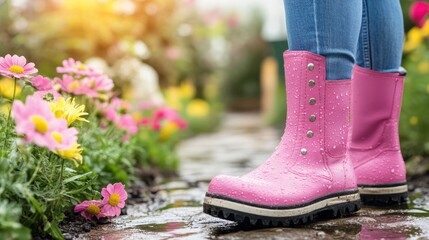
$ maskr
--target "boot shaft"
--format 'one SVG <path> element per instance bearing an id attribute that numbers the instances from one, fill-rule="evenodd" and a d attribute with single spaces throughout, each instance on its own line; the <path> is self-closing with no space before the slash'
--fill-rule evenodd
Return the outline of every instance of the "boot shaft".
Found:
<path id="1" fill-rule="evenodd" d="M 393 192 L 395 194 L 401 194 L 406 191 L 406 171 L 404 161 L 400 149 L 398 126 L 400 111 L 401 107 L 404 77 L 397 73 L 386 73 L 370 70 L 355 66 L 352 76 L 351 128 L 348 140 L 348 156 L 353 163 L 358 185 L 362 187 L 375 186 L 379 195 L 382 193 L 388 196 L 399 187 L 401 192 Z M 366 193 L 362 191 L 361 194 L 373 194 L 370 192 Z"/>
<path id="2" fill-rule="evenodd" d="M 325 57 L 307 52 L 295 51 L 285 51 L 284 56 L 287 98 L 287 115 L 285 135 L 290 136 L 286 143 L 289 147 L 295 145 L 301 155 L 310 159 L 318 158 L 314 154 L 326 154 L 331 157 L 344 157 L 346 150 L 346 145 L 349 126 L 350 84 L 350 80 L 326 80 Z"/>
<path id="3" fill-rule="evenodd" d="M 370 70 L 355 66 L 353 71 L 351 111 L 352 120 L 351 121 L 352 126 L 350 136 L 350 148 L 363 150 L 367 149 L 384 148 L 399 149 L 398 123 L 401 106 L 404 77 L 396 73 L 384 73 Z"/>

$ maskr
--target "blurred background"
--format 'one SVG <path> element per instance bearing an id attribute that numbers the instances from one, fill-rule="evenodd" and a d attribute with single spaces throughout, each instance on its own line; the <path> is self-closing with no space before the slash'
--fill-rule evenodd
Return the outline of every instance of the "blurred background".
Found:
<path id="1" fill-rule="evenodd" d="M 26 56 L 29 61 L 36 63 L 40 74 L 50 77 L 56 76 L 55 67 L 60 66 L 63 60 L 72 57 L 108 73 L 115 82 L 117 95 L 127 100 L 146 100 L 159 104 L 164 104 L 179 111 L 189 123 L 189 135 L 215 130 L 226 112 L 245 111 L 260 112 L 266 123 L 278 127 L 280 135 L 286 117 L 282 53 L 287 47 L 282 0 L 259 1 L 255 0 L 238 1 L 224 0 L 70 0 L 0 0 L 0 57 L 9 53 Z M 429 106 L 429 26 L 425 21 L 429 8 L 426 1 L 403 0 L 402 4 L 407 35 L 404 51 L 403 64 L 408 71 L 401 117 L 400 132 L 403 151 L 411 174 L 421 174 L 429 170 Z M 410 5 L 421 4 L 411 10 Z"/>

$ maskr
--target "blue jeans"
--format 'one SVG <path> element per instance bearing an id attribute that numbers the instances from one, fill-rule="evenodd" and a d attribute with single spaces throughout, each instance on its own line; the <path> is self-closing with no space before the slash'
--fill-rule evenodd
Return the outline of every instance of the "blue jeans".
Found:
<path id="1" fill-rule="evenodd" d="M 365 68 L 382 72 L 398 72 L 401 63 L 404 34 L 402 11 L 399 0 L 284 0 L 289 50 L 303 50 L 322 55 L 326 58 L 326 75 L 328 80 L 350 79 L 354 63 Z"/>

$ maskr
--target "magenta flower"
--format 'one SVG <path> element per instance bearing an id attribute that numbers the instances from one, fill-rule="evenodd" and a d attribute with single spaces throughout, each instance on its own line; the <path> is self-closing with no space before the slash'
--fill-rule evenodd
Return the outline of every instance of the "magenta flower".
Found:
<path id="1" fill-rule="evenodd" d="M 13 103 L 12 111 L 16 125 L 16 132 L 25 136 L 25 142 L 32 142 L 41 147 L 46 147 L 52 151 L 68 149 L 76 143 L 77 139 L 77 130 L 74 128 L 68 128 L 66 119 L 57 119 L 54 115 L 48 103 L 38 96 L 36 94 L 31 96 L 27 97 L 25 104 L 18 100 Z"/>
<path id="2" fill-rule="evenodd" d="M 121 116 L 120 115 L 119 119 L 116 124 L 120 129 L 124 129 L 125 130 L 130 134 L 134 134 L 138 132 L 138 124 L 130 114 L 125 114 Z"/>
<path id="3" fill-rule="evenodd" d="M 53 83 L 49 78 L 39 75 L 35 77 L 33 77 L 30 81 L 31 85 L 38 90 L 42 91 L 51 90 L 53 89 Z"/>
<path id="4" fill-rule="evenodd" d="M 106 118 L 112 122 L 120 129 L 126 130 L 128 134 L 134 134 L 138 132 L 138 124 L 133 117 L 129 112 L 131 108 L 131 105 L 127 102 L 123 100 L 118 98 L 114 98 L 108 105 L 104 105 L 104 110 L 101 111 L 103 111 Z"/>
<path id="5" fill-rule="evenodd" d="M 414 21 L 419 27 L 423 27 L 424 23 L 425 23 L 425 19 L 429 12 L 429 3 L 425 1 L 416 1 L 410 6 L 409 15 L 412 21 Z"/>
<path id="6" fill-rule="evenodd" d="M 20 78 L 24 77 L 28 77 L 30 75 L 38 72 L 39 71 L 35 68 L 35 64 L 31 62 L 27 64 L 27 60 L 24 56 L 20 56 L 7 54 L 5 57 L 0 57 L 0 74 L 10 77 Z"/>
<path id="7" fill-rule="evenodd" d="M 103 197 L 103 202 L 102 200 L 103 207 L 102 212 L 106 217 L 110 217 L 119 216 L 121 212 L 121 207 L 122 209 L 125 205 L 125 201 L 128 197 L 127 193 L 124 189 L 124 185 L 120 183 L 119 183 L 112 184 L 108 184 L 107 187 L 102 189 L 101 194 Z"/>
<path id="8" fill-rule="evenodd" d="M 153 126 L 151 127 L 155 130 L 159 130 L 165 121 L 166 122 L 174 122 L 180 130 L 181 129 L 186 128 L 187 124 L 180 116 L 175 110 L 168 108 L 159 108 L 154 114 Z"/>
<path id="9" fill-rule="evenodd" d="M 101 75 L 101 73 L 90 67 L 84 64 L 79 61 L 75 61 L 72 57 L 68 59 L 63 61 L 63 66 L 61 67 L 57 67 L 57 72 L 59 73 L 70 74 L 74 74 L 82 76 L 97 76 Z"/>
<path id="10" fill-rule="evenodd" d="M 74 211 L 75 213 L 79 213 L 85 218 L 88 220 L 92 220 L 94 216 L 98 219 L 102 217 L 106 217 L 103 215 L 102 208 L 103 210 L 103 205 L 101 201 L 93 200 L 89 200 L 91 201 L 84 201 L 81 203 L 75 206 Z"/>

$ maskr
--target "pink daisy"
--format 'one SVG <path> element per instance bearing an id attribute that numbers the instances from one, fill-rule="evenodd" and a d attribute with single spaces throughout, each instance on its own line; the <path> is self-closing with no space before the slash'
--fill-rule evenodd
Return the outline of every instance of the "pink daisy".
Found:
<path id="1" fill-rule="evenodd" d="M 103 197 L 103 202 L 102 200 L 103 207 L 102 211 L 104 215 L 104 216 L 109 217 L 119 216 L 121 212 L 121 207 L 122 209 L 125 205 L 125 201 L 128 197 L 127 193 L 124 189 L 124 185 L 120 183 L 119 183 L 112 184 L 108 184 L 107 187 L 102 189 L 101 194 Z"/>
<path id="2" fill-rule="evenodd" d="M 32 142 L 41 147 L 46 147 L 52 151 L 70 148 L 77 140 L 77 130 L 74 128 L 68 128 L 66 119 L 57 119 L 52 112 L 48 103 L 35 94 L 31 96 L 27 97 L 25 104 L 18 100 L 13 103 L 12 111 L 16 125 L 16 133 L 25 135 L 25 142 Z"/>
<path id="3" fill-rule="evenodd" d="M 131 107 L 131 105 L 127 102 L 119 98 L 115 98 L 111 100 L 110 104 L 104 105 L 103 106 L 105 110 L 104 111 L 105 116 L 111 121 L 114 122 L 118 119 L 120 114 L 124 114 L 130 111 Z"/>
<path id="4" fill-rule="evenodd" d="M 72 127 L 68 129 L 68 124 L 64 125 L 64 121 L 62 121 L 66 119 L 58 119 L 57 117 L 57 121 L 54 121 L 51 126 L 51 130 L 49 134 L 52 140 L 53 138 L 54 142 L 55 143 L 47 147 L 52 151 L 61 150 L 67 150 L 73 147 L 77 142 L 77 136 L 78 132 L 76 128 Z"/>
<path id="5" fill-rule="evenodd" d="M 33 77 L 30 81 L 31 85 L 38 90 L 44 91 L 53 89 L 53 83 L 49 78 L 38 75 L 39 76 Z"/>
<path id="6" fill-rule="evenodd" d="M 35 95 L 45 100 L 50 101 L 55 100 L 55 101 L 59 99 L 60 96 L 61 98 L 61 94 L 59 94 L 56 90 L 52 89 L 48 90 L 37 91 L 32 95 Z"/>
<path id="7" fill-rule="evenodd" d="M 102 217 L 106 217 L 103 215 L 102 208 L 103 210 L 103 205 L 101 201 L 93 200 L 89 200 L 91 201 L 84 201 L 81 203 L 75 206 L 74 211 L 75 213 L 79 213 L 85 218 L 88 220 L 92 220 L 94 216 L 98 219 Z"/>
<path id="8" fill-rule="evenodd" d="M 105 93 L 110 91 L 114 88 L 113 80 L 108 77 L 105 75 L 98 75 L 100 76 L 95 76 L 89 77 L 82 79 L 82 81 L 88 88 L 85 94 L 89 95 L 89 96 L 94 98 L 98 97 L 100 93 Z"/>
<path id="9" fill-rule="evenodd" d="M 87 86 L 80 80 L 76 79 L 69 75 L 64 75 L 63 74 L 62 79 L 56 77 L 54 80 L 60 85 L 62 91 L 69 93 L 71 93 L 77 95 L 81 95 L 86 94 L 89 90 Z"/>
<path id="10" fill-rule="evenodd" d="M 20 78 L 24 77 L 28 77 L 30 75 L 38 72 L 39 71 L 35 68 L 35 64 L 31 62 L 27 64 L 27 60 L 24 56 L 20 56 L 7 54 L 5 57 L 0 57 L 0 74 L 10 77 Z"/>
<path id="11" fill-rule="evenodd" d="M 131 107 L 130 103 L 118 98 L 114 98 L 108 105 L 103 105 L 104 109 L 103 111 L 106 118 L 112 122 L 120 129 L 126 130 L 128 134 L 134 134 L 138 132 L 138 124 L 131 114 L 129 114 Z"/>
<path id="12" fill-rule="evenodd" d="M 79 61 L 74 60 L 73 58 L 69 58 L 69 59 L 63 61 L 63 66 L 61 67 L 57 67 L 57 72 L 60 73 L 70 74 L 74 74 L 82 76 L 97 76 L 101 75 L 101 73 L 90 67 L 84 64 Z"/>
<path id="13" fill-rule="evenodd" d="M 122 129 L 126 130 L 129 134 L 134 134 L 138 132 L 138 124 L 130 114 L 125 114 L 121 116 L 120 116 L 116 123 L 119 128 Z"/>

